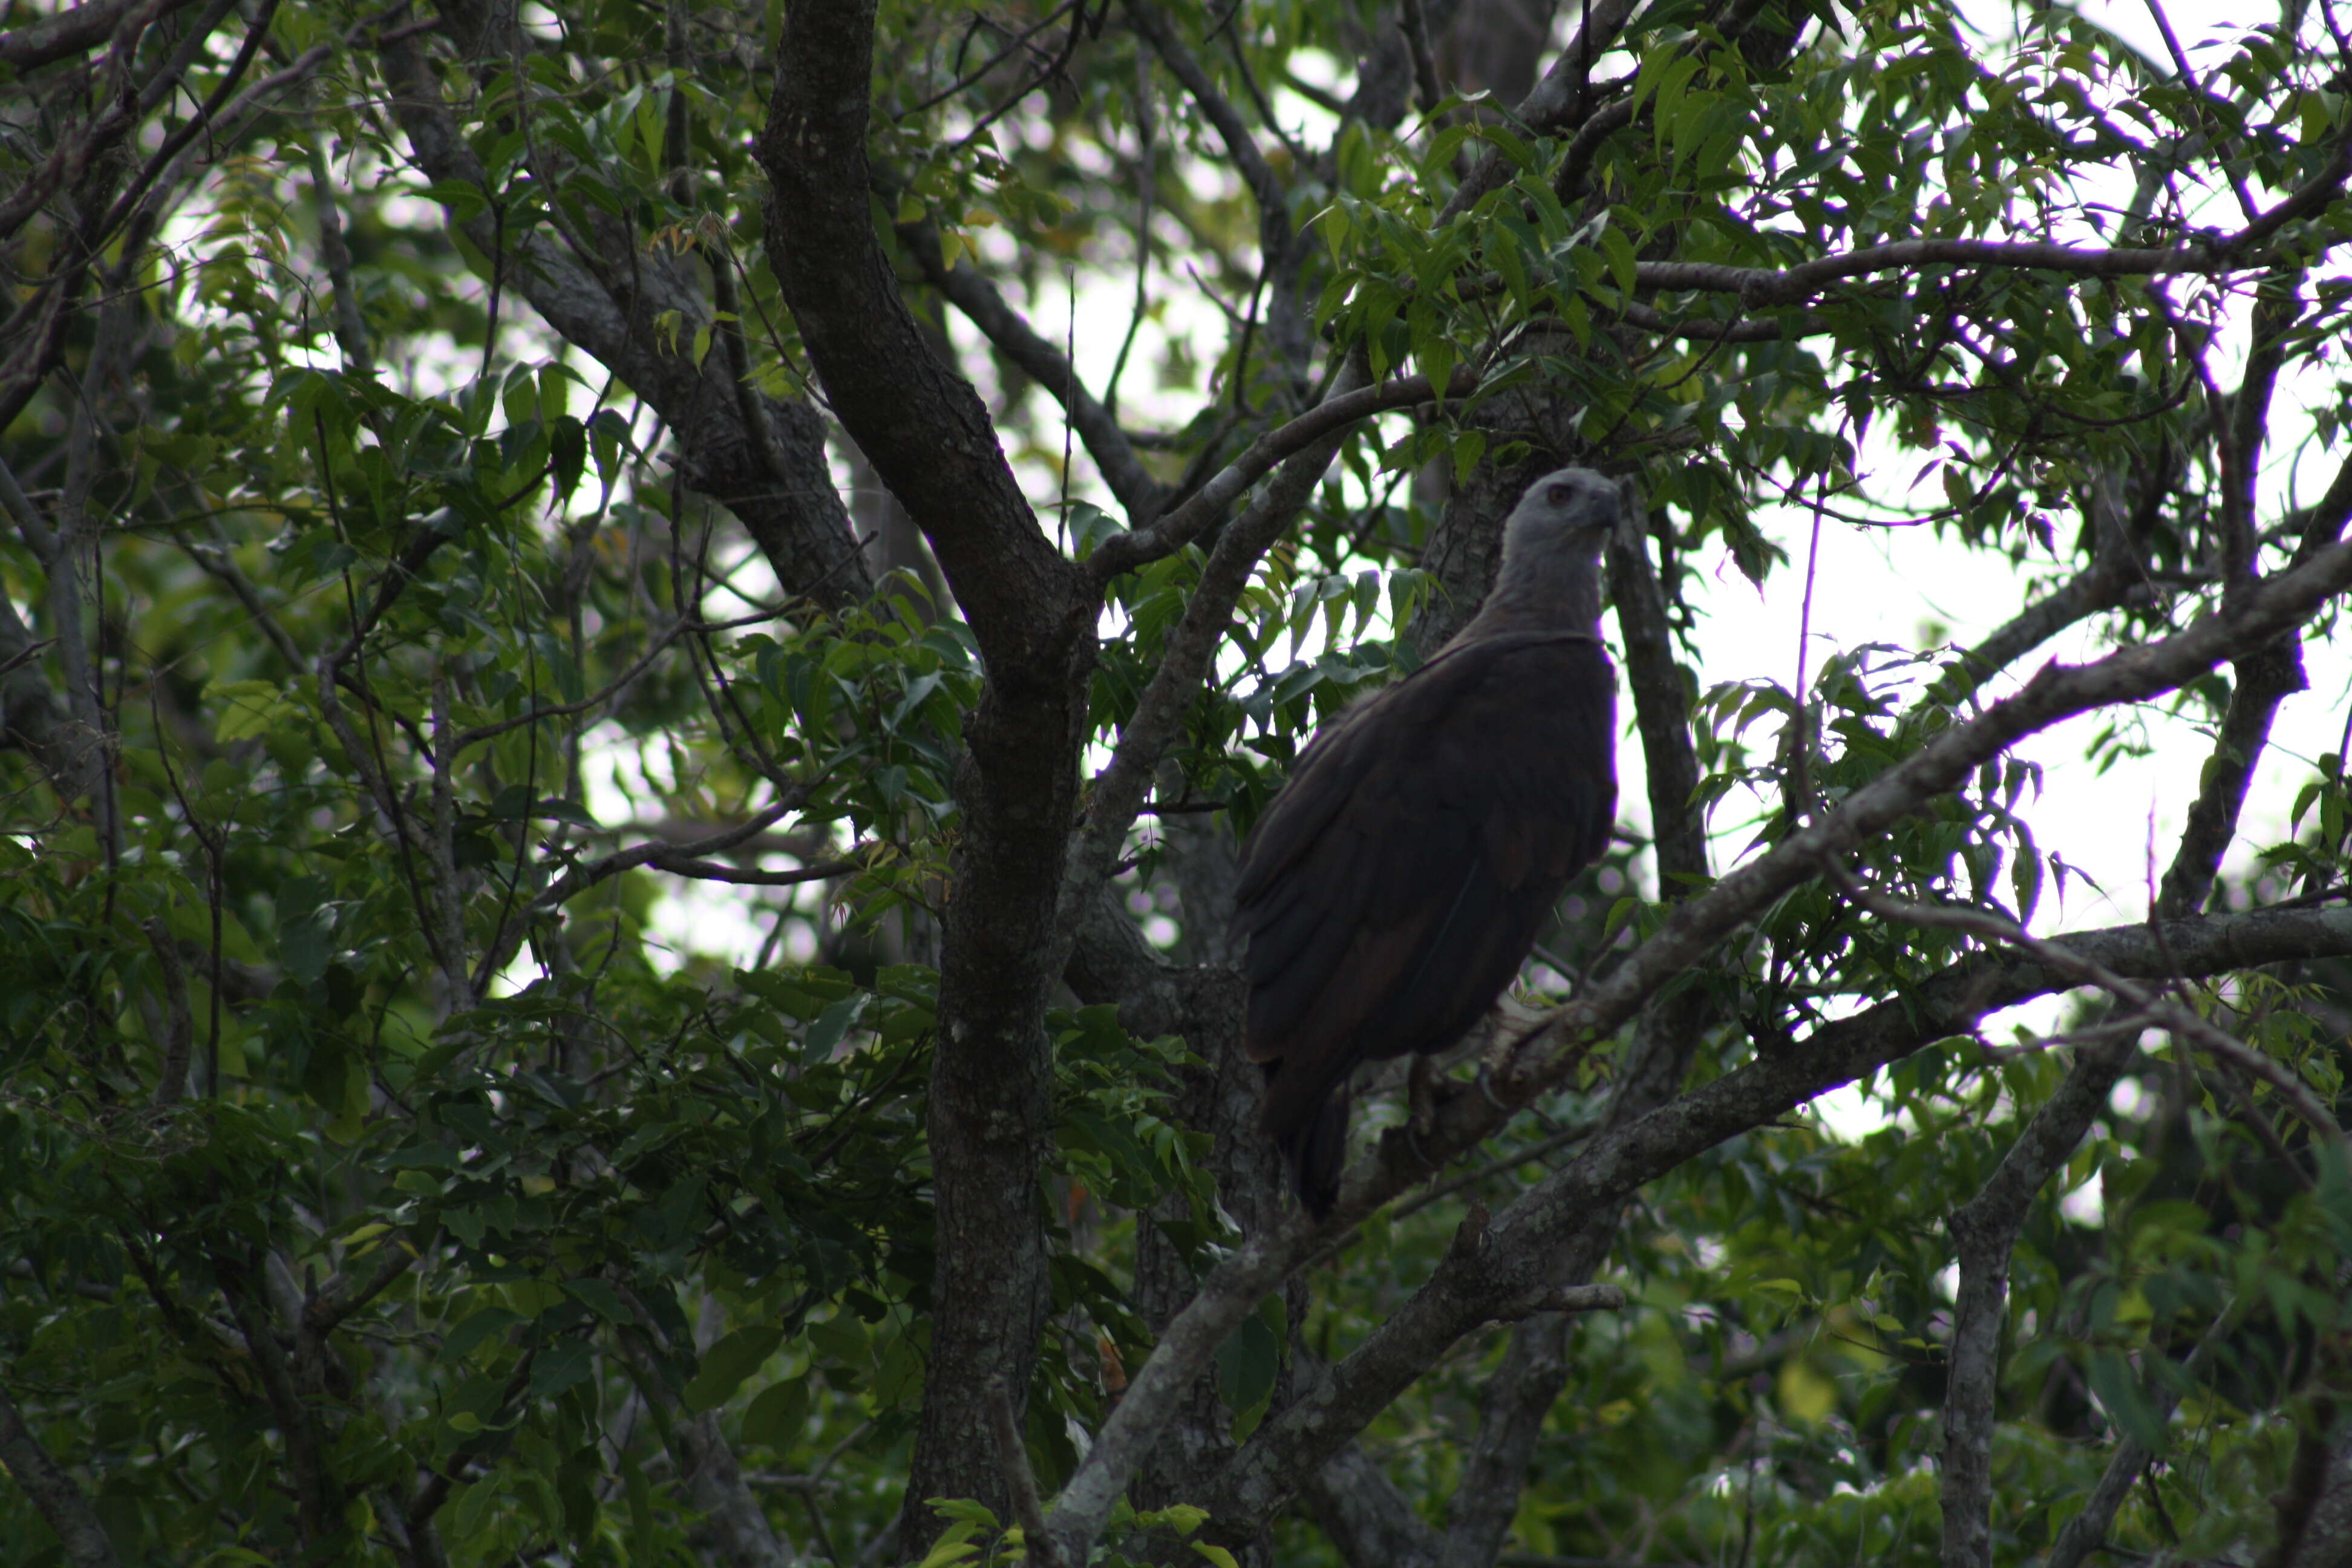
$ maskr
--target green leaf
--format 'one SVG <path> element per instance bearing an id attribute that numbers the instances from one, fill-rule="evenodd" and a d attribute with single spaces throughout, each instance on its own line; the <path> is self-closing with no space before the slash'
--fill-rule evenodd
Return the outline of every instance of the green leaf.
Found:
<path id="1" fill-rule="evenodd" d="M 550 459 L 555 484 L 556 499 L 559 504 L 569 500 L 584 473 L 588 452 L 587 428 L 578 419 L 567 415 L 557 417 L 549 428 Z"/>
<path id="2" fill-rule="evenodd" d="M 525 1321 L 519 1314 L 499 1307 L 488 1307 L 471 1314 L 443 1338 L 439 1349 L 440 1357 L 453 1363 L 462 1361 L 472 1350 L 494 1335 L 501 1334 Z"/>
<path id="3" fill-rule="evenodd" d="M 1266 1321 L 1264 1309 L 1244 1321 L 1219 1349 L 1216 1357 L 1221 1394 L 1228 1406 L 1237 1412 L 1251 1412 L 1271 1396 L 1279 1367 L 1282 1349 L 1276 1329 Z"/>
<path id="4" fill-rule="evenodd" d="M 740 1431 L 743 1440 L 785 1449 L 800 1439 L 814 1401 L 808 1381 L 804 1378 L 785 1378 L 764 1388 L 752 1399 L 742 1418 Z"/>
<path id="5" fill-rule="evenodd" d="M 1618 288 L 1623 295 L 1630 297 L 1637 285 L 1636 258 L 1631 243 L 1622 230 L 1612 225 L 1600 231 L 1599 239 Z"/>
<path id="6" fill-rule="evenodd" d="M 2102 1349 L 2092 1355 L 2087 1378 L 2102 1406 L 2125 1433 L 2154 1454 L 2162 1455 L 2168 1446 L 2167 1428 L 2133 1368 L 2121 1352 Z"/>
<path id="7" fill-rule="evenodd" d="M 739 1329 L 722 1337 L 701 1356 L 699 1369 L 680 1394 L 688 1408 L 697 1412 L 711 1409 L 726 1402 L 746 1378 L 774 1352 L 783 1340 L 783 1330 L 780 1325 L 765 1324 Z"/>

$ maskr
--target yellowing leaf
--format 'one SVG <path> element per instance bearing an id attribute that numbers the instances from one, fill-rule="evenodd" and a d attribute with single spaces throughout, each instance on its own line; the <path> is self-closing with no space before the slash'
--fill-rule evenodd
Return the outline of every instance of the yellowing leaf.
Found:
<path id="1" fill-rule="evenodd" d="M 1794 1420 L 1809 1424 L 1822 1420 L 1835 1409 L 1839 1394 L 1835 1384 L 1799 1358 L 1785 1362 L 1779 1373 L 1777 1394 L 1783 1413 Z"/>

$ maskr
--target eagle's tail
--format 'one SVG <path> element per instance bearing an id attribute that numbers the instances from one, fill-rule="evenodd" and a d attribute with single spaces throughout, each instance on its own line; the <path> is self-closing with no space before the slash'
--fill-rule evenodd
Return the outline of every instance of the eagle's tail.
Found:
<path id="1" fill-rule="evenodd" d="M 1335 1204 L 1346 1157 L 1351 1095 L 1345 1081 L 1332 1087 L 1301 1116 L 1294 1113 L 1277 1120 L 1269 1114 L 1266 1129 L 1285 1160 L 1293 1186 L 1307 1212 L 1318 1220 L 1327 1216 Z M 1281 1064 L 1268 1063 L 1265 1069 L 1270 1086 Z M 1275 1111 L 1277 1103 L 1270 1100 L 1266 1110 Z"/>

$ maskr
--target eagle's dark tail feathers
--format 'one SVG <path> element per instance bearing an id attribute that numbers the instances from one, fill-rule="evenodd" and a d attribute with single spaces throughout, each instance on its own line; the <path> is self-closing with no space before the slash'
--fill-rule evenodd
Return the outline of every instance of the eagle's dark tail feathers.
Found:
<path id="1" fill-rule="evenodd" d="M 1346 1082 L 1334 1087 L 1312 1113 L 1297 1125 L 1277 1131 L 1275 1140 L 1289 1171 L 1292 1184 L 1306 1210 L 1318 1220 L 1327 1217 L 1335 1204 L 1345 1163 L 1351 1096 Z M 1276 1064 L 1267 1065 L 1269 1081 L 1275 1074 Z"/>

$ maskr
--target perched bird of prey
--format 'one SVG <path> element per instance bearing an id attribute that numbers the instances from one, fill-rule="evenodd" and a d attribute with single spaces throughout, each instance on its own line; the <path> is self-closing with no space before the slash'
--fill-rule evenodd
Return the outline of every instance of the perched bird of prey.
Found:
<path id="1" fill-rule="evenodd" d="M 1592 470 L 1569 467 L 1536 480 L 1507 520 L 1498 580 L 1477 616 L 1418 671 L 1349 710 L 1317 735 L 1245 846 L 1236 895 L 1236 928 L 1248 940 L 1246 1046 L 1267 1075 L 1261 1125 L 1285 1154 L 1302 1201 L 1318 1217 L 1331 1208 L 1345 1155 L 1349 1074 L 1363 1061 L 1444 1050 L 1478 1021 L 1511 981 L 1562 889 L 1605 847 L 1614 816 L 1614 672 L 1600 641 L 1601 554 L 1623 507 L 1615 486 Z"/>

